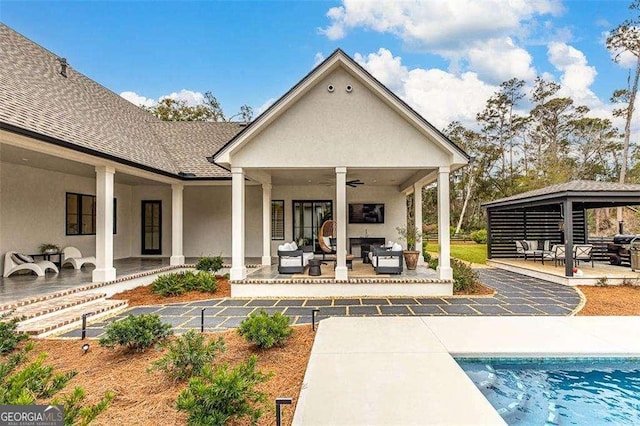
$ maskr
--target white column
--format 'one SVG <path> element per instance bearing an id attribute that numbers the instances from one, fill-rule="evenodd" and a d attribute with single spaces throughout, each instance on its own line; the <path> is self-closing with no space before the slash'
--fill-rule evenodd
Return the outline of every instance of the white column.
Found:
<path id="1" fill-rule="evenodd" d="M 115 168 L 106 166 L 96 166 L 96 241 L 96 267 L 92 274 L 92 282 L 104 282 L 116 280 L 116 271 L 113 265 L 113 218 L 114 180 Z"/>
<path id="2" fill-rule="evenodd" d="M 184 186 L 181 184 L 172 184 L 172 254 L 170 260 L 170 265 L 184 265 L 185 259 L 183 252 L 183 192 Z"/>
<path id="3" fill-rule="evenodd" d="M 422 207 L 423 203 L 422 196 L 422 185 L 417 183 L 414 186 L 414 213 L 415 225 L 420 233 L 422 231 Z M 418 259 L 418 265 L 424 265 L 424 259 L 422 253 L 422 239 L 417 237 L 416 242 L 416 250 L 420 252 Z"/>
<path id="4" fill-rule="evenodd" d="M 440 279 L 452 279 L 453 275 L 450 262 L 450 200 L 449 177 L 450 171 L 449 167 L 440 167 L 438 173 L 438 228 L 439 252 L 439 264 L 437 271 Z"/>
<path id="5" fill-rule="evenodd" d="M 230 278 L 232 281 L 246 279 L 245 254 L 245 176 L 242 168 L 232 167 L 231 171 L 232 175 L 232 267 L 230 273 Z"/>
<path id="6" fill-rule="evenodd" d="M 272 185 L 269 183 L 262 183 L 263 207 L 263 246 L 262 265 L 268 266 L 271 265 L 271 235 L 272 231 L 271 226 L 271 199 Z"/>
<path id="7" fill-rule="evenodd" d="M 347 248 L 346 239 L 346 223 L 347 219 L 346 194 L 346 167 L 336 167 L 336 219 L 337 231 L 336 236 L 337 240 L 336 251 L 336 261 L 335 276 L 336 280 L 348 280 L 348 270 L 346 266 L 346 252 Z"/>

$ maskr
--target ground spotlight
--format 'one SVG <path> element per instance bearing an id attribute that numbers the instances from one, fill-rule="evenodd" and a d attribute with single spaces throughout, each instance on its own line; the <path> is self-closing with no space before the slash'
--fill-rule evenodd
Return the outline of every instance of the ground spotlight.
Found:
<path id="1" fill-rule="evenodd" d="M 82 345 L 83 355 L 87 353 L 88 352 L 90 348 L 90 344 L 88 343 L 86 343 Z"/>

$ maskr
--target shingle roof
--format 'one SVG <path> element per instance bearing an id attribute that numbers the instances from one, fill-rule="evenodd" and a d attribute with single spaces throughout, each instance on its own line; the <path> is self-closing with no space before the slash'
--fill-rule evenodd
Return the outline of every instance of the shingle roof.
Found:
<path id="1" fill-rule="evenodd" d="M 483 207 L 513 202 L 522 201 L 534 198 L 545 198 L 572 192 L 579 193 L 604 193 L 619 192 L 640 193 L 640 185 L 636 184 L 631 184 L 611 182 L 605 182 L 582 180 L 576 180 L 574 181 L 552 185 L 542 188 L 507 197 L 482 204 Z"/>
<path id="2" fill-rule="evenodd" d="M 225 170 L 208 162 L 205 157 L 219 148 L 241 129 L 236 123 L 188 123 L 164 122 L 68 66 L 66 78 L 60 75 L 60 58 L 0 22 L 0 122 L 120 159 L 142 167 L 176 175 L 180 172 L 194 173 L 199 177 L 228 177 Z"/>

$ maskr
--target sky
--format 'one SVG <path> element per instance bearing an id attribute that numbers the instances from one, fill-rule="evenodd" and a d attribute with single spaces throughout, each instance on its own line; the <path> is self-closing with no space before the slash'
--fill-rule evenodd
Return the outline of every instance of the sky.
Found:
<path id="1" fill-rule="evenodd" d="M 592 110 L 592 115 L 610 118 L 613 107 L 609 100 L 614 89 L 625 87 L 631 61 L 627 56 L 617 65 L 605 46 L 606 33 L 631 15 L 628 1 L 491 0 L 371 1 L 230 1 L 226 2 L 58 1 L 0 1 L 0 21 L 68 61 L 73 68 L 134 103 L 150 105 L 167 96 L 194 104 L 202 101 L 202 94 L 210 90 L 219 100 L 228 116 L 237 113 L 244 103 L 260 112 L 294 85 L 337 47 L 344 50 L 439 129 L 456 119 L 469 125 L 502 81 L 515 77 L 526 80 L 530 89 L 536 75 L 562 83 L 562 95 L 568 95 Z"/>

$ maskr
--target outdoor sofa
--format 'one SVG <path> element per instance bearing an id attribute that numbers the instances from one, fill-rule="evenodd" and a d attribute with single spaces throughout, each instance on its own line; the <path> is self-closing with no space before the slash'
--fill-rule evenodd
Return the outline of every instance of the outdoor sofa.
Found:
<path id="1" fill-rule="evenodd" d="M 368 255 L 376 274 L 400 274 L 403 270 L 403 250 L 401 245 L 397 243 L 389 242 L 383 246 L 371 246 L 371 250 Z"/>
<path id="2" fill-rule="evenodd" d="M 311 247 L 299 248 L 295 242 L 286 243 L 278 247 L 278 273 L 289 274 L 302 273 L 310 260 L 314 258 L 314 254 Z"/>

